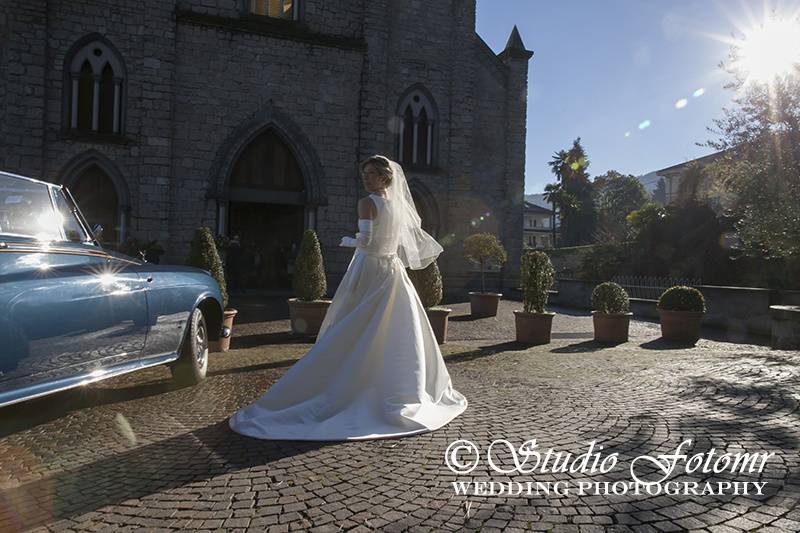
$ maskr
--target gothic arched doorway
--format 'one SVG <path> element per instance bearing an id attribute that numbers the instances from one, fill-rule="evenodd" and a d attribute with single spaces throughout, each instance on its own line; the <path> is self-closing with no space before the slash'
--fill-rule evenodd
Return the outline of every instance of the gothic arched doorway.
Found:
<path id="1" fill-rule="evenodd" d="M 101 154 L 94 151 L 89 151 L 73 159 L 63 170 L 59 181 L 70 189 L 87 221 L 92 228 L 99 224 L 103 227 L 101 243 L 114 249 L 124 242 L 127 237 L 127 229 L 130 210 L 129 194 L 124 177 L 117 171 L 115 166 Z"/>
<path id="2" fill-rule="evenodd" d="M 231 288 L 285 289 L 291 287 L 290 266 L 296 254 L 305 225 L 306 209 L 305 182 L 299 164 L 287 143 L 273 129 L 267 129 L 256 136 L 241 152 L 235 162 L 228 182 L 227 207 L 226 226 L 228 236 L 233 239 L 238 236 L 238 243 L 228 248 L 226 261 Z"/>

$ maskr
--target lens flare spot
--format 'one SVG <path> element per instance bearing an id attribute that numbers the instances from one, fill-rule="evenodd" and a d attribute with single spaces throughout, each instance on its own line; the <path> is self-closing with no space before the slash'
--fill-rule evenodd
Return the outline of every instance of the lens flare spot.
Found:
<path id="1" fill-rule="evenodd" d="M 705 94 L 705 89 L 703 88 L 699 88 L 695 90 L 692 95 L 695 98 L 697 98 Z"/>
<path id="2" fill-rule="evenodd" d="M 626 138 L 629 138 L 631 136 L 631 132 L 630 131 L 626 131 L 624 134 L 625 139 Z"/>
<path id="3" fill-rule="evenodd" d="M 638 126 L 639 129 L 642 130 L 649 128 L 651 125 L 651 121 L 649 120 L 643 120 Z"/>
<path id="4" fill-rule="evenodd" d="M 686 107 L 689 101 L 685 98 L 683 98 L 678 100 L 675 104 L 675 108 L 677 109 L 681 109 Z"/>
<path id="5" fill-rule="evenodd" d="M 138 440 L 136 435 L 126 417 L 120 413 L 117 413 L 116 417 L 116 421 L 118 428 L 120 432 L 127 441 L 132 445 L 136 445 Z"/>
<path id="6" fill-rule="evenodd" d="M 399 117 L 391 117 L 387 122 L 387 127 L 390 132 L 395 135 L 400 133 L 401 129 L 401 121 Z"/>

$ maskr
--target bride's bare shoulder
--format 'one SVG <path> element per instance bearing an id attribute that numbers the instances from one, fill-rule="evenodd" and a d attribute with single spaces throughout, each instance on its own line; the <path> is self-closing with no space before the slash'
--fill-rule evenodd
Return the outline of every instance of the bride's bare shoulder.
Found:
<path id="1" fill-rule="evenodd" d="M 367 196 L 362 198 L 358 200 L 358 212 L 359 218 L 369 219 L 373 219 L 377 213 L 377 208 L 374 201 L 371 196 Z"/>

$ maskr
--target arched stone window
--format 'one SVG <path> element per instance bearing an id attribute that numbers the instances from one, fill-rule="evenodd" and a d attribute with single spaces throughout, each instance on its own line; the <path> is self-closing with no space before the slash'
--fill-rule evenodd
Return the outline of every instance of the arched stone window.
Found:
<path id="1" fill-rule="evenodd" d="M 120 135 L 124 132 L 124 110 L 126 79 L 124 64 L 118 54 L 108 42 L 98 35 L 88 37 L 76 44 L 66 58 L 65 67 L 64 125 L 65 129 Z"/>
<path id="2" fill-rule="evenodd" d="M 432 99 L 423 88 L 413 88 L 402 99 L 398 108 L 399 128 L 397 139 L 397 152 L 399 162 L 405 165 L 421 167 L 435 167 L 435 155 L 437 134 L 436 113 Z"/>

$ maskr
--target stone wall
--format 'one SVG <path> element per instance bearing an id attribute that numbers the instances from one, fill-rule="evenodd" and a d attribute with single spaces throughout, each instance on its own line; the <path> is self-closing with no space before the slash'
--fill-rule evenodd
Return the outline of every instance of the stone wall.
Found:
<path id="1" fill-rule="evenodd" d="M 746 334 L 769 336 L 771 331 L 770 305 L 796 305 L 800 300 L 800 291 L 781 291 L 757 288 L 705 286 L 698 287 L 703 294 L 706 302 L 707 311 L 703 319 L 704 325 L 724 330 L 733 338 Z M 558 293 L 550 297 L 550 303 L 554 305 L 591 310 L 591 293 L 597 283 L 572 280 L 559 280 Z M 631 298 L 631 310 L 635 316 L 653 319 L 659 319 L 655 300 Z"/>
<path id="2" fill-rule="evenodd" d="M 438 214 L 439 238 L 446 250 L 439 262 L 448 288 L 458 288 L 475 280 L 461 256 L 461 240 L 475 231 L 491 231 L 501 236 L 511 256 L 500 281 L 504 287 L 515 286 L 522 246 L 522 200 L 528 59 L 517 57 L 499 59 L 475 33 L 475 1 L 437 2 L 343 1 L 307 0 L 302 3 L 302 25 L 276 25 L 246 14 L 244 0 L 209 0 L 204 2 L 148 0 L 134 4 L 97 0 L 63 3 L 36 0 L 1 4 L 0 15 L 0 169 L 61 183 L 91 160 L 115 178 L 130 206 L 128 232 L 144 240 L 158 240 L 167 250 L 166 262 L 183 262 L 193 230 L 201 225 L 217 226 L 218 206 L 234 156 L 256 132 L 270 124 L 292 145 L 314 198 L 309 207 L 314 213 L 332 288 L 337 284 L 353 252 L 336 246 L 341 236 L 355 232 L 356 201 L 364 193 L 358 176 L 357 161 L 376 152 L 395 156 L 395 127 L 391 121 L 406 90 L 419 84 L 431 95 L 437 111 L 436 168 L 429 172 L 408 172 L 409 181 L 431 198 Z M 65 62 L 72 48 L 91 35 L 102 36 L 125 62 L 125 132 L 115 139 L 86 138 L 64 129 Z"/>

